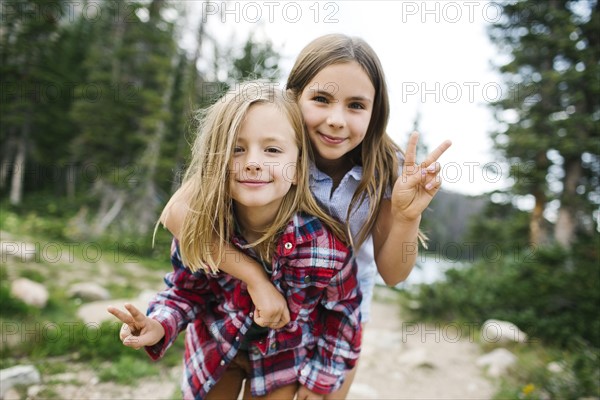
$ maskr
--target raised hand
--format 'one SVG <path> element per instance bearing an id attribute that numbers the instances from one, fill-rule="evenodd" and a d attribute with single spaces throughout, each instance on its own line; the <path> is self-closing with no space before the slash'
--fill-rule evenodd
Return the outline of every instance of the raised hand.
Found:
<path id="1" fill-rule="evenodd" d="M 430 153 L 424 161 L 419 164 L 416 161 L 416 150 L 419 136 L 417 132 L 413 132 L 409 138 L 408 144 L 406 150 L 402 173 L 397 180 L 394 186 L 391 199 L 392 207 L 392 213 L 395 217 L 407 220 L 413 220 L 419 217 L 429 204 L 441 186 L 441 178 L 439 175 L 441 168 L 438 159 L 451 145 L 451 141 L 446 140 Z"/>
<path id="2" fill-rule="evenodd" d="M 157 343 L 164 337 L 165 333 L 163 326 L 157 321 L 146 316 L 131 304 L 125 304 L 125 308 L 127 312 L 122 311 L 112 306 L 108 307 L 107 311 L 123 322 L 120 332 L 120 338 L 124 345 L 136 349 L 146 346 L 151 346 Z"/>

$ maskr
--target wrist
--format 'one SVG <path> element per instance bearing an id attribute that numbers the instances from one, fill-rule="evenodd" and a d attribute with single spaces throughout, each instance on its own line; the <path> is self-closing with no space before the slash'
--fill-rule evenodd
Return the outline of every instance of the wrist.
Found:
<path id="1" fill-rule="evenodd" d="M 271 285 L 271 282 L 268 277 L 264 271 L 260 271 L 262 272 L 260 273 L 249 274 L 245 282 L 247 284 L 248 288 L 256 288 L 261 286 L 262 285 Z"/>
<path id="2" fill-rule="evenodd" d="M 401 213 L 399 213 L 395 215 L 395 219 L 398 224 L 403 224 L 404 226 L 409 225 L 414 225 L 418 227 L 420 223 L 423 214 L 419 214 L 415 216 L 408 215 Z"/>

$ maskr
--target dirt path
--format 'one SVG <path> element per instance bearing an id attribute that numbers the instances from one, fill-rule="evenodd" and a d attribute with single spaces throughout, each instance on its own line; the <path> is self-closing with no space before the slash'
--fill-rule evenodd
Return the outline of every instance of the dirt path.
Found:
<path id="1" fill-rule="evenodd" d="M 458 337 L 456 329 L 438 326 L 428 326 L 403 322 L 395 292 L 385 288 L 377 288 L 376 293 L 378 300 L 374 301 L 372 320 L 365 329 L 363 339 L 363 348 L 356 378 L 348 396 L 348 400 L 385 399 L 491 399 L 494 392 L 493 384 L 476 365 L 476 360 L 481 354 L 478 344 L 473 342 L 471 336 L 462 334 L 462 338 Z M 110 382 L 100 382 L 95 371 L 87 364 L 73 363 L 65 373 L 42 377 L 43 384 L 29 388 L 28 399 L 52 398 L 103 399 L 177 399 L 181 367 L 161 369 L 160 375 L 142 379 L 134 386 L 125 386 Z M 55 394 L 50 396 L 38 396 L 39 392 Z M 8 396 L 11 399 L 24 398 Z"/>
<path id="2" fill-rule="evenodd" d="M 426 326 L 422 324 L 403 323 L 397 303 L 393 298 L 395 293 L 385 288 L 377 288 L 378 297 L 388 297 L 384 300 L 374 301 L 371 320 L 366 327 L 363 338 L 363 349 L 356 377 L 348 398 L 355 399 L 491 399 L 494 392 L 493 383 L 484 376 L 480 368 L 476 366 L 476 358 L 482 354 L 478 346 L 467 332 L 458 332 L 457 326 Z"/>

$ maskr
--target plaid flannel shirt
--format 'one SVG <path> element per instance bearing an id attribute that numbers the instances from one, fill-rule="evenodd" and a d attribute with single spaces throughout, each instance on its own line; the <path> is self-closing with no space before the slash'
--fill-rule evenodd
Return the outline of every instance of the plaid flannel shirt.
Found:
<path id="1" fill-rule="evenodd" d="M 266 336 L 248 343 L 248 354 L 252 365 L 251 388 L 253 396 L 262 396 L 281 386 L 298 382 L 314 392 L 322 394 L 330 393 L 340 388 L 346 372 L 354 367 L 360 351 L 361 339 L 360 307 L 361 297 L 356 276 L 356 266 L 350 250 L 327 230 L 317 218 L 298 212 L 282 233 L 272 263 L 271 281 L 287 299 L 291 320 L 285 327 L 277 330 L 269 329 Z M 177 243 L 174 239 L 171 252 L 174 271 L 165 277 L 168 288 L 158 294 L 149 305 L 148 316 L 159 321 L 165 329 L 165 336 L 158 344 L 145 348 L 153 360 L 160 359 L 181 331 L 187 328 L 185 342 L 184 371 L 182 390 L 184 398 L 202 399 L 221 377 L 236 354 L 245 335 L 252 324 L 254 306 L 248 293 L 246 284 L 225 273 L 207 274 L 200 272 L 193 273 L 182 264 Z M 231 242 L 246 254 L 254 255 L 251 249 L 242 248 L 248 242 L 236 235 Z"/>

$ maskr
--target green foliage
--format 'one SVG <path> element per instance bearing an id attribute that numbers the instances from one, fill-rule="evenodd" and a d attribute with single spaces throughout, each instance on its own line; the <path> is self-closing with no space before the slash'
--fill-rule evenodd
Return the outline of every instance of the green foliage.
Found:
<path id="1" fill-rule="evenodd" d="M 512 398 L 539 400 L 550 398 L 555 399 L 578 399 L 600 396 L 600 367 L 598 363 L 600 356 L 599 350 L 579 342 L 571 351 L 563 351 L 556 349 L 544 349 L 534 346 L 520 350 L 518 354 L 518 362 L 512 373 L 502 379 L 499 390 L 494 398 L 498 400 Z"/>
<path id="2" fill-rule="evenodd" d="M 273 48 L 271 42 L 261 43 L 256 41 L 250 36 L 247 40 L 243 48 L 242 54 L 238 58 L 234 59 L 229 75 L 230 79 L 235 82 L 244 80 L 262 78 L 269 79 L 273 81 L 277 78 L 279 70 L 278 66 L 279 56 Z"/>
<path id="3" fill-rule="evenodd" d="M 2 318 L 10 318 L 16 316 L 29 314 L 33 311 L 32 308 L 25 303 L 20 300 L 13 297 L 10 292 L 10 287 L 6 284 L 4 284 L 4 279 L 1 285 L 0 283 L 0 304 L 2 304 L 2 312 L 1 314 Z"/>
<path id="4" fill-rule="evenodd" d="M 6 178 L 0 183 L 0 195 L 16 203 L 13 212 L 32 211 L 27 226 L 32 234 L 40 234 L 62 239 L 93 240 L 108 230 L 120 239 L 124 236 L 137 237 L 146 233 L 158 215 L 158 211 L 178 185 L 180 173 L 190 152 L 188 140 L 194 111 L 211 103 L 214 84 L 224 89 L 235 81 L 249 76 L 277 79 L 279 56 L 269 42 L 261 43 L 249 37 L 242 45 L 214 43 L 214 49 L 224 49 L 228 57 L 219 57 L 214 71 L 199 70 L 199 60 L 206 58 L 205 46 L 192 56 L 188 48 L 180 48 L 183 18 L 172 18 L 186 11 L 183 4 L 160 1 L 100 2 L 93 9 L 99 12 L 93 17 L 63 2 L 56 2 L 47 14 L 42 0 L 25 0 L 6 4 L 0 28 L 0 67 L 3 83 L 3 100 L 0 104 L 0 128 L 4 151 L 0 157 Z M 20 178 L 12 173 L 20 170 L 24 172 L 21 200 L 13 200 L 11 180 Z M 100 223 L 118 201 L 125 205 L 115 208 L 120 215 L 110 220 L 108 227 Z M 41 215 L 55 215 L 57 222 L 42 226 L 35 220 Z M 148 236 L 132 241 L 141 251 L 148 251 Z M 200 29 L 198 43 L 215 41 L 214 37 Z M 25 165 L 16 164 L 17 153 L 25 159 Z M 79 219 L 67 223 L 75 214 Z"/>
<path id="5" fill-rule="evenodd" d="M 493 192 L 490 196 L 481 213 L 475 217 L 469 220 L 466 241 L 473 244 L 475 250 L 474 255 L 475 258 L 485 257 L 489 258 L 490 254 L 486 254 L 485 249 L 497 249 L 503 254 L 514 254 L 531 245 L 523 242 L 528 238 L 529 224 L 529 213 L 518 209 L 509 202 L 503 201 L 499 201 L 495 202 L 491 200 L 495 198 L 504 199 L 510 198 L 510 195 L 500 192 Z"/>
<path id="6" fill-rule="evenodd" d="M 515 195 L 533 195 L 537 206 L 532 216 L 535 228 L 532 232 L 534 240 L 544 241 L 546 227 L 539 225 L 543 211 L 552 200 L 560 201 L 561 215 L 571 218 L 558 218 L 554 235 L 565 245 L 570 245 L 578 230 L 593 224 L 592 211 L 598 207 L 600 184 L 600 156 L 598 123 L 600 119 L 600 87 L 597 83 L 600 70 L 600 15 L 598 1 L 569 1 L 565 0 L 541 1 L 520 0 L 500 3 L 502 18 L 489 29 L 491 39 L 511 60 L 500 67 L 508 90 L 507 96 L 494 105 L 500 128 L 493 135 L 496 147 L 509 165 L 514 183 L 510 190 Z M 572 219 L 574 224 L 567 223 Z"/>
<path id="7" fill-rule="evenodd" d="M 128 384 L 137 379 L 149 376 L 155 376 L 159 373 L 157 366 L 148 362 L 142 364 L 138 358 L 129 355 L 125 355 L 118 358 L 117 361 L 113 362 L 108 366 L 100 369 L 99 374 L 100 381 L 109 381 L 124 384 Z"/>
<path id="8" fill-rule="evenodd" d="M 567 348 L 580 339 L 595 347 L 600 347 L 600 321 L 597 317 L 597 311 L 600 307 L 600 278 L 598 272 L 598 236 L 591 238 L 582 238 L 570 253 L 559 247 L 532 247 L 497 260 L 493 262 L 483 259 L 465 268 L 448 270 L 445 281 L 422 287 L 413 297 L 420 303 L 420 308 L 414 310 L 416 318 L 437 318 L 445 320 L 460 320 L 472 323 L 481 323 L 487 319 L 494 318 L 513 322 L 532 337 Z"/>

